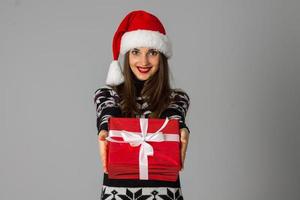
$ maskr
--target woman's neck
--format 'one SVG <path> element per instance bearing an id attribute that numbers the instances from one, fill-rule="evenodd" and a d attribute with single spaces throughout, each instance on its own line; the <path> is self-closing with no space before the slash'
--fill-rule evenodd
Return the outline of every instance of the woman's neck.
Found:
<path id="1" fill-rule="evenodd" d="M 134 77 L 133 81 L 136 89 L 137 96 L 140 96 L 141 91 L 143 88 L 145 82 L 146 81 L 142 80 L 137 79 L 134 75 Z"/>

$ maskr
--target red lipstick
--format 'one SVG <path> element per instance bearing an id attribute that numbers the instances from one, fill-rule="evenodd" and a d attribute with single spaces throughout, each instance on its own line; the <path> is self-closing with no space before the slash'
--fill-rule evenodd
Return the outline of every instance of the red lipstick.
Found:
<path id="1" fill-rule="evenodd" d="M 151 69 L 153 67 L 137 67 L 138 71 L 141 73 L 148 73 Z"/>

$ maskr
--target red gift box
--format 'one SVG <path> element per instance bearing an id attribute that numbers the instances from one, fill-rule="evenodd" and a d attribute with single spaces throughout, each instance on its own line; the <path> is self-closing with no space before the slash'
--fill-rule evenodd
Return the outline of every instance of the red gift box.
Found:
<path id="1" fill-rule="evenodd" d="M 155 180 L 176 181 L 181 167 L 180 149 L 179 128 L 179 123 L 177 119 L 130 118 L 121 118 L 109 117 L 109 130 L 108 145 L 107 168 L 109 178 L 116 179 L 134 179 Z"/>

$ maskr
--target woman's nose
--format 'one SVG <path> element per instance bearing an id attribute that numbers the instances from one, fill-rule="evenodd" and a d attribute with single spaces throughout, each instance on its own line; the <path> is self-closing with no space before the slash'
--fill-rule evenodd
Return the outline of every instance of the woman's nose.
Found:
<path id="1" fill-rule="evenodd" d="M 143 54 L 141 57 L 141 64 L 144 65 L 144 66 L 149 64 L 148 54 L 147 56 L 147 54 Z"/>

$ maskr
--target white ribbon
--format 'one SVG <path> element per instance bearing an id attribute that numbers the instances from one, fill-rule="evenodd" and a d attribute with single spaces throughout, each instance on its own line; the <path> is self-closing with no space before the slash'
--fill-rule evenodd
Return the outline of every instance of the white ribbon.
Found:
<path id="1" fill-rule="evenodd" d="M 167 124 L 169 120 L 170 119 L 166 118 L 162 126 L 157 131 L 153 133 L 149 133 L 147 132 L 148 128 L 148 119 L 146 118 L 140 118 L 140 123 L 141 131 L 140 133 L 136 132 L 131 132 L 124 130 L 109 130 L 109 135 L 106 139 L 111 142 L 124 143 L 129 143 L 131 146 L 136 147 L 140 145 L 139 158 L 139 175 L 140 179 L 148 180 L 148 156 L 153 156 L 154 153 L 153 148 L 148 142 L 152 142 L 173 141 L 179 141 L 179 135 L 174 133 L 175 134 L 164 134 L 160 132 Z M 122 137 L 124 141 L 116 140 L 112 139 L 111 137 Z"/>

